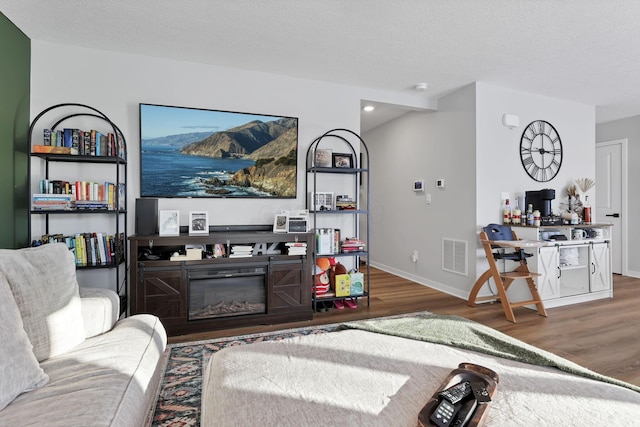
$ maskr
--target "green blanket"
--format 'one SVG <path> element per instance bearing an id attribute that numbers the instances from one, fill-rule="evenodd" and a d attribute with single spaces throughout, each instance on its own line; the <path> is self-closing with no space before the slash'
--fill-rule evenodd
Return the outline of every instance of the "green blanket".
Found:
<path id="1" fill-rule="evenodd" d="M 621 386 L 640 393 L 640 387 L 606 376 L 597 373 L 559 356 L 523 342 L 484 325 L 458 316 L 449 316 L 426 313 L 419 313 L 414 316 L 360 321 L 340 325 L 338 329 L 357 329 L 411 339 L 447 345 L 526 363 L 542 366 L 554 367 L 565 372 Z"/>

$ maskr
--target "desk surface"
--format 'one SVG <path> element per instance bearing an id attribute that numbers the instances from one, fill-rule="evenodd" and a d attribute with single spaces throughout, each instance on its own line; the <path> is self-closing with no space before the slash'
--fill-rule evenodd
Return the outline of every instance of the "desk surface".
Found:
<path id="1" fill-rule="evenodd" d="M 487 242 L 493 245 L 504 247 L 526 248 L 535 247 L 554 246 L 555 242 L 546 241 L 538 240 L 496 240 L 494 241 L 488 240 L 482 242 Z"/>
<path id="2" fill-rule="evenodd" d="M 592 238 L 594 239 L 566 240 L 549 241 L 539 240 L 528 240 L 524 239 L 520 240 L 498 240 L 494 241 L 488 240 L 481 240 L 482 243 L 487 242 L 492 245 L 503 247 L 524 248 L 556 246 L 586 245 L 590 243 L 601 243 L 608 242 L 608 239 L 598 239 Z"/>

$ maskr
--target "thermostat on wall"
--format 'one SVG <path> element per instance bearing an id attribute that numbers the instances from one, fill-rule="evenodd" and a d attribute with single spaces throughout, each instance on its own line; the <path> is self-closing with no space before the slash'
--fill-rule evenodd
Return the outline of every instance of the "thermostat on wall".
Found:
<path id="1" fill-rule="evenodd" d="M 445 188 L 445 180 L 443 179 L 437 179 L 436 182 L 436 187 L 439 188 Z"/>
<path id="2" fill-rule="evenodd" d="M 420 192 L 424 191 L 424 181 L 422 180 L 417 180 L 415 181 L 414 182 L 414 188 L 413 188 L 415 192 Z"/>

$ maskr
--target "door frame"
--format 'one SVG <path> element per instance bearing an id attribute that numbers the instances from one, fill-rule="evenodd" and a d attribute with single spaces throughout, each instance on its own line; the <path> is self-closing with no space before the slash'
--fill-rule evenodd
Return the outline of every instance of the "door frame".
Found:
<path id="1" fill-rule="evenodd" d="M 598 142 L 596 142 L 596 148 L 601 147 L 615 145 L 621 145 L 621 219 L 621 258 L 622 275 L 628 276 L 628 238 L 627 234 L 628 224 L 628 213 L 627 209 L 628 205 L 628 196 L 627 191 L 628 185 L 627 157 L 628 139 L 627 138 Z"/>

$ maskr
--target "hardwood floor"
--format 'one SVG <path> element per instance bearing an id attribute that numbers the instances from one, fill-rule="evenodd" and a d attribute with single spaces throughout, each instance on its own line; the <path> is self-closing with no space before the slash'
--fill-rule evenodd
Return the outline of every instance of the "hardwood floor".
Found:
<path id="1" fill-rule="evenodd" d="M 468 307 L 465 300 L 443 293 L 371 267 L 371 305 L 367 307 L 361 304 L 359 308 L 316 313 L 312 321 L 273 325 L 264 325 L 194 334 L 169 338 L 172 343 L 277 330 L 295 327 L 333 323 L 421 311 L 462 316 L 486 325 L 533 345 L 564 357 L 600 373 L 640 386 L 640 344 L 638 331 L 640 327 L 640 279 L 614 275 L 614 298 L 562 307 L 547 309 L 548 317 L 541 317 L 535 311 L 525 308 L 515 308 L 516 324 L 507 321 L 500 304 L 485 304 L 475 307 Z"/>

